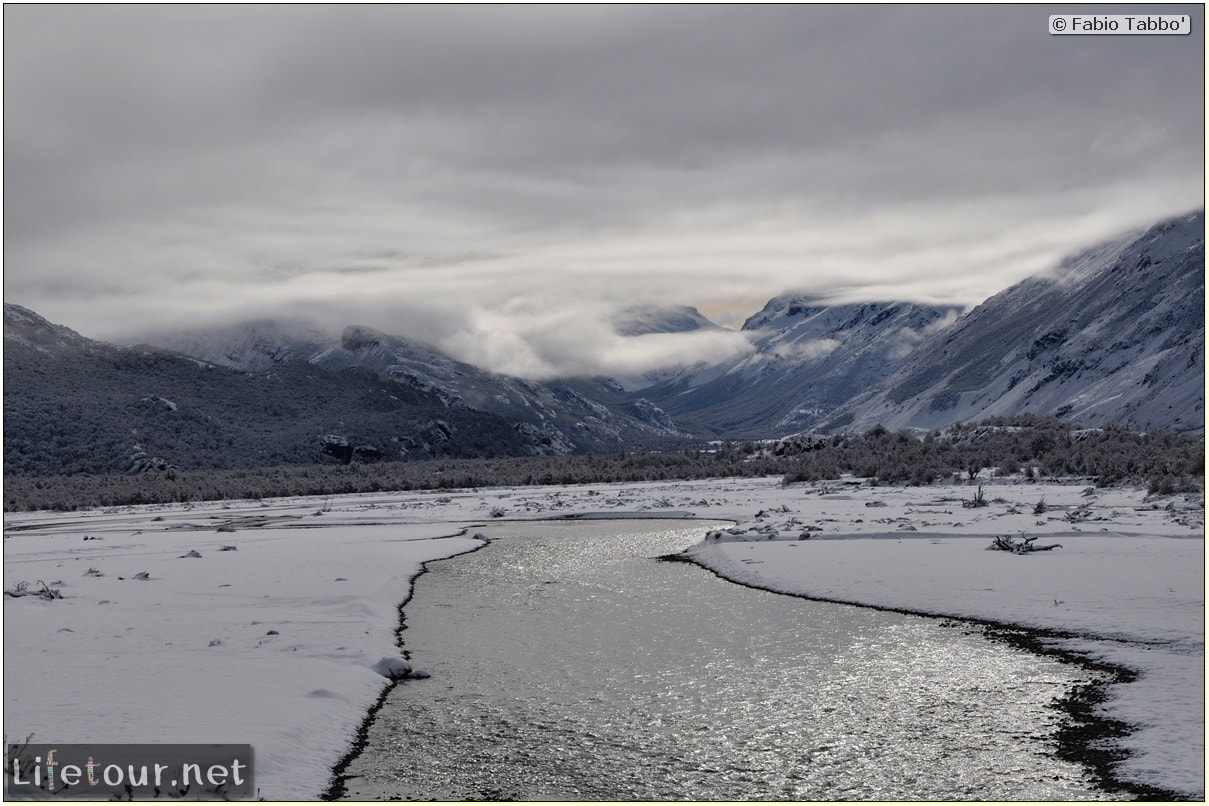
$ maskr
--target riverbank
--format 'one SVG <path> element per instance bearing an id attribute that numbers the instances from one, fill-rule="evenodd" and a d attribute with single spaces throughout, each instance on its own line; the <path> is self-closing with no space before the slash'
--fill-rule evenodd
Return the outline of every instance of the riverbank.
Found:
<path id="1" fill-rule="evenodd" d="M 703 551 L 720 570 L 767 585 L 772 565 L 802 554 L 803 565 L 784 564 L 787 585 L 810 585 L 809 594 L 850 598 L 898 595 L 889 605 L 979 619 L 978 608 L 990 608 L 994 619 L 1060 629 L 1088 637 L 1061 639 L 1070 651 L 1090 653 L 1143 672 L 1138 682 L 1112 687 L 1100 711 L 1143 729 L 1119 741 L 1131 756 L 1118 768 L 1131 779 L 1190 794 L 1203 792 L 1203 505 L 1179 495 L 1147 500 L 1139 490 L 1107 490 L 1084 496 L 1081 485 L 987 485 L 987 507 L 963 509 L 975 487 L 874 488 L 852 483 L 782 487 L 777 478 L 401 493 L 116 508 L 70 513 L 11 513 L 5 517 L 4 590 L 39 591 L 43 581 L 63 598 L 5 597 L 4 726 L 8 741 L 250 743 L 255 747 L 257 789 L 267 799 L 317 799 L 389 681 L 372 669 L 381 658 L 397 655 L 398 609 L 425 561 L 458 554 L 479 544 L 468 535 L 481 524 L 512 520 L 632 514 L 731 520 L 758 528 L 779 527 L 789 539 L 719 540 Z M 983 551 L 991 536 L 1022 531 L 1062 542 L 1065 548 L 1024 557 Z M 976 572 L 981 565 L 1001 575 L 996 595 Z M 924 566 L 900 563 L 899 538 Z M 949 568 L 939 579 L 920 576 L 910 568 Z M 913 604 L 900 595 L 938 596 L 939 600 Z M 1052 507 L 1044 516 L 1031 514 L 1040 497 Z M 1089 575 L 1101 581 L 1086 591 L 1076 583 Z"/>
<path id="2" fill-rule="evenodd" d="M 397 657 L 398 605 L 425 560 L 453 555 L 480 545 L 455 526 L 362 519 L 362 503 L 343 501 L 322 512 L 323 502 L 276 502 L 264 507 L 248 502 L 189 510 L 154 508 L 64 516 L 46 514 L 8 522 L 5 537 L 5 590 L 26 582 L 36 591 L 43 580 L 63 598 L 4 597 L 4 730 L 8 741 L 84 743 L 248 743 L 254 747 L 254 785 L 259 797 L 275 800 L 315 799 L 327 785 L 332 770 L 389 681 L 372 668 L 382 657 Z"/>
<path id="3" fill-rule="evenodd" d="M 731 581 L 782 593 L 909 613 L 960 618 L 990 627 L 987 633 L 1107 674 L 1110 679 L 1072 693 L 1062 707 L 1090 725 L 1068 730 L 1064 752 L 1088 762 L 1105 783 L 1144 797 L 1204 797 L 1204 548 L 1198 500 L 1147 499 L 1140 491 L 1006 485 L 988 488 L 986 507 L 963 507 L 973 496 L 939 496 L 912 488 L 816 488 L 812 505 L 789 513 L 771 508 L 732 530 L 713 533 L 685 556 Z M 1037 546 L 1060 544 L 1061 548 L 1022 554 L 987 550 L 994 535 L 1035 537 Z"/>
<path id="4" fill-rule="evenodd" d="M 1133 800 L 1158 801 L 1185 801 L 1198 799 L 1195 792 L 1181 791 L 1119 777 L 1118 766 L 1130 754 L 1121 747 L 1120 740 L 1136 731 L 1137 727 L 1108 715 L 1101 705 L 1111 699 L 1112 686 L 1136 682 L 1140 674 L 1134 669 L 1095 659 L 1094 654 L 1060 648 L 1061 640 L 1076 637 L 1072 633 L 1016 626 L 1012 624 L 968 617 L 953 620 L 947 616 L 901 607 L 863 604 L 791 592 L 724 576 L 685 552 L 661 557 L 663 561 L 688 563 L 712 572 L 731 583 L 758 590 L 815 601 L 942 619 L 941 626 L 961 629 L 965 634 L 974 629 L 989 640 L 1002 642 L 1034 654 L 1052 657 L 1081 669 L 1088 681 L 1074 687 L 1063 697 L 1054 701 L 1052 706 L 1066 715 L 1066 722 L 1057 734 L 1056 757 L 1085 766 L 1103 792 Z M 1195 759 L 1187 758 L 1177 769 L 1194 767 Z"/>

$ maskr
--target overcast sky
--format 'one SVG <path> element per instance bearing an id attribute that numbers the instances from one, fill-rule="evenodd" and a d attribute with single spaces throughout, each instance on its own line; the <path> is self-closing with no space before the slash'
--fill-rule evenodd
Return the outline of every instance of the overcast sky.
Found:
<path id="1" fill-rule="evenodd" d="M 1194 16 L 1192 36 L 1050 36 L 1047 15 L 1077 6 L 586 6 L 4 6 L 4 297 L 94 338 L 121 342 L 145 331 L 288 315 L 336 326 L 358 323 L 436 343 L 466 360 L 529 376 L 645 368 L 674 359 L 743 349 L 738 335 L 621 341 L 606 324 L 616 306 L 642 301 L 693 305 L 733 328 L 769 298 L 790 289 L 839 300 L 905 299 L 970 305 L 1098 240 L 1204 205 L 1204 14 L 1201 6 L 1168 7 Z"/>

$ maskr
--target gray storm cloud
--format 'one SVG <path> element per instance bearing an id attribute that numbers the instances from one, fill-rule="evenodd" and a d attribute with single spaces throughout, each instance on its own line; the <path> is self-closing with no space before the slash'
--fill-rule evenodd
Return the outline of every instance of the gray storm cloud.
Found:
<path id="1" fill-rule="evenodd" d="M 735 334 L 701 332 L 664 338 L 617 336 L 608 325 L 612 311 L 639 301 L 697 305 L 734 322 L 756 301 L 793 289 L 840 301 L 898 299 L 971 305 L 1095 241 L 1204 204 L 1204 7 L 1178 7 L 1196 21 L 1187 37 L 1051 37 L 1046 9 L 1034 6 L 619 6 L 9 6 L 5 7 L 5 296 L 93 337 L 122 340 L 156 329 L 279 315 L 369 325 L 435 343 L 462 359 L 529 376 L 643 371 L 745 347 Z"/>

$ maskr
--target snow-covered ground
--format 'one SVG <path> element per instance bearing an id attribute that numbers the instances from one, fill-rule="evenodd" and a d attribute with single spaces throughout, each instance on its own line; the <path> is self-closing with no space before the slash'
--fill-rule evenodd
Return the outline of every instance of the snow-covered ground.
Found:
<path id="1" fill-rule="evenodd" d="M 687 516 L 738 521 L 741 533 L 707 537 L 690 551 L 695 560 L 738 582 L 822 598 L 1066 630 L 1085 636 L 1062 643 L 1142 671 L 1139 681 L 1116 687 L 1104 709 L 1140 728 L 1123 742 L 1133 754 L 1121 771 L 1139 781 L 1204 797 L 1204 499 L 1174 496 L 1149 500 L 1138 490 L 1085 490 L 1085 485 L 987 484 L 985 508 L 963 508 L 975 487 L 879 488 L 837 482 L 781 487 L 778 479 L 727 480 L 405 493 L 119 508 L 72 513 L 15 513 L 5 515 L 4 590 L 57 588 L 63 598 L 4 597 L 4 729 L 7 740 L 73 743 L 252 743 L 257 789 L 267 799 L 312 799 L 325 791 L 333 767 L 351 748 L 356 730 L 388 682 L 374 667 L 397 655 L 398 610 L 423 562 L 477 548 L 474 526 L 504 519 L 562 517 Z M 1063 548 L 1024 556 L 984 550 L 993 535 L 1024 534 Z M 1048 511 L 1033 513 L 1043 497 Z"/>

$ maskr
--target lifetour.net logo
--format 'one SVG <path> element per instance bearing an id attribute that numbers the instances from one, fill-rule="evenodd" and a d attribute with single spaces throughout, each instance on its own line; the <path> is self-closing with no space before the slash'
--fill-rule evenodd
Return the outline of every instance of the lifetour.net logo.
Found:
<path id="1" fill-rule="evenodd" d="M 58 796 L 66 800 L 94 799 L 211 798 L 219 799 L 250 798 L 254 793 L 252 786 L 252 749 L 250 745 L 67 744 L 7 744 L 4 792 L 7 798 L 44 800 Z"/>

